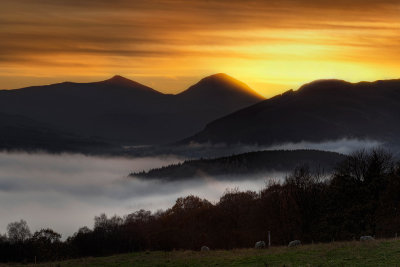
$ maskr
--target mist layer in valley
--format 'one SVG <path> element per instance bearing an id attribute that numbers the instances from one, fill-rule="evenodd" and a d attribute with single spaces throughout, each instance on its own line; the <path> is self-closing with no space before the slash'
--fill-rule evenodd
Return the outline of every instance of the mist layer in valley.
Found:
<path id="1" fill-rule="evenodd" d="M 281 181 L 291 170 L 284 172 L 267 172 L 262 174 L 237 176 L 213 176 L 201 174 L 197 177 L 177 181 L 157 179 L 138 179 L 134 177 L 127 178 L 128 173 L 146 171 L 156 168 L 182 162 L 188 157 L 180 155 L 137 157 L 103 157 L 87 156 L 80 154 L 60 154 L 1 152 L 0 157 L 0 221 L 0 233 L 4 233 L 8 223 L 22 219 L 26 219 L 33 231 L 47 226 L 61 233 L 65 237 L 72 234 L 81 226 L 93 226 L 93 217 L 104 212 L 109 215 L 125 215 L 140 209 L 155 211 L 171 207 L 177 198 L 192 194 L 213 201 L 218 201 L 226 189 L 237 188 L 241 190 L 261 190 L 269 179 Z M 244 151 L 251 151 L 265 149 L 318 149 L 348 154 L 356 150 L 375 147 L 381 144 L 377 141 L 344 139 L 337 141 L 331 141 L 317 144 L 304 142 L 296 144 L 288 144 L 272 147 L 244 146 L 237 150 L 227 150 L 233 154 L 237 154 Z M 219 150 L 222 146 L 212 147 L 212 151 Z M 192 145 L 197 149 L 204 149 L 199 145 Z"/>
<path id="2" fill-rule="evenodd" d="M 154 210 L 170 208 L 178 197 L 193 194 L 216 202 L 227 188 L 238 188 L 242 190 L 253 190 L 257 191 L 263 187 L 266 179 L 247 177 L 239 180 L 231 181 L 227 179 L 220 181 L 216 180 L 212 177 L 202 177 L 194 180 L 175 182 L 148 181 L 126 178 L 131 171 L 140 171 L 179 162 L 183 159 L 175 156 L 162 157 L 132 158 L 113 157 L 109 158 L 101 157 L 91 157 L 78 154 L 66 154 L 54 155 L 39 153 L 34 154 L 24 153 L 9 153 L 1 152 L 0 157 L 0 217 L 0 233 L 4 233 L 8 223 L 22 219 L 26 220 L 33 231 L 48 227 L 63 234 L 64 238 L 74 233 L 79 227 L 84 226 L 92 227 L 94 216 L 104 213 L 111 215 L 125 215 L 140 209 Z M 285 174 L 270 174 L 269 176 L 279 179 Z"/>

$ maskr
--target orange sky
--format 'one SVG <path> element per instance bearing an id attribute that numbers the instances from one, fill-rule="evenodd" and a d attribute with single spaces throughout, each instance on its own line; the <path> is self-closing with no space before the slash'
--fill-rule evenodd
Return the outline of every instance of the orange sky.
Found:
<path id="1" fill-rule="evenodd" d="M 181 91 L 205 76 L 215 73 L 224 72 L 246 83 L 263 95 L 268 97 L 291 88 L 296 89 L 302 84 L 311 80 L 326 78 L 337 78 L 352 81 L 400 78 L 400 0 L 337 0 L 333 1 L 313 0 L 272 0 L 268 1 L 254 0 L 247 1 L 229 0 L 212 1 L 158 0 L 135 1 L 131 0 L 1 0 L 0 5 L 0 88 L 6 89 L 65 81 L 67 80 L 81 82 L 104 80 L 117 73 L 167 93 L 175 93 Z"/>

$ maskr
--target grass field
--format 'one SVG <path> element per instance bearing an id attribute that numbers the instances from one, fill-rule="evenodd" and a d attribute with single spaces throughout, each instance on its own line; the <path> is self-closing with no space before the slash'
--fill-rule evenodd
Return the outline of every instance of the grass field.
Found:
<path id="1" fill-rule="evenodd" d="M 142 266 L 146 267 L 163 266 L 261 266 L 368 266 L 400 266 L 400 240 L 379 240 L 370 242 L 337 242 L 325 244 L 320 244 L 304 245 L 297 248 L 277 247 L 273 247 L 269 249 L 259 250 L 252 249 L 220 250 L 205 252 L 196 251 L 148 252 L 133 253 L 117 255 L 106 257 L 77 259 L 60 262 L 31 265 L 21 265 L 24 266 L 38 266 L 42 267 L 49 266 L 77 266 Z M 1 266 L 21 266 L 16 263 L 12 265 L 0 265 Z"/>

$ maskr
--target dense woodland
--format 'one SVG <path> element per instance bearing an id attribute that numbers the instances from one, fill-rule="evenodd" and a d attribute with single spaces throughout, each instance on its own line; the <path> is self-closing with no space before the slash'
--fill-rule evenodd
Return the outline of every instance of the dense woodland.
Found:
<path id="1" fill-rule="evenodd" d="M 130 176 L 142 178 L 155 178 L 175 180 L 188 178 L 192 178 L 206 175 L 219 176 L 223 176 L 231 178 L 237 176 L 241 179 L 244 174 L 258 174 L 265 175 L 266 172 L 280 171 L 284 172 L 292 170 L 297 166 L 302 165 L 306 165 L 313 170 L 317 169 L 326 172 L 330 172 L 338 162 L 344 159 L 345 155 L 333 152 L 314 150 L 268 150 L 262 151 L 251 152 L 219 158 L 207 159 L 188 160 L 184 162 L 150 170 L 148 172 L 132 173 Z"/>
<path id="2" fill-rule="evenodd" d="M 339 164 L 330 177 L 311 172 L 307 166 L 297 167 L 282 184 L 272 182 L 259 192 L 243 192 L 236 190 L 227 191 L 216 204 L 194 196 L 189 196 L 177 199 L 175 205 L 167 210 L 154 213 L 141 210 L 123 217 L 102 215 L 95 217 L 93 229 L 83 227 L 64 241 L 60 241 L 60 235 L 50 229 L 45 229 L 31 234 L 25 220 L 9 224 L 7 234 L 0 237 L 0 260 L 4 262 L 17 261 L 22 262 L 45 261 L 75 257 L 98 256 L 125 252 L 149 250 L 198 249 L 204 244 L 212 249 L 228 249 L 246 247 L 253 247 L 256 240 L 267 240 L 267 231 L 271 231 L 272 245 L 286 245 L 290 240 L 299 239 L 304 243 L 359 239 L 363 235 L 371 235 L 377 238 L 394 237 L 400 230 L 400 164 L 394 161 L 390 154 L 379 150 L 369 152 L 358 152 L 348 157 Z"/>

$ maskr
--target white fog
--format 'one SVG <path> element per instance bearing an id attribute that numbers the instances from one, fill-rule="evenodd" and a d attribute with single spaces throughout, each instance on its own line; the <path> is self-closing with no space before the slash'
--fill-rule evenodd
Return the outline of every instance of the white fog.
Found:
<path id="1" fill-rule="evenodd" d="M 175 157 L 143 158 L 114 158 L 90 157 L 78 154 L 51 155 L 47 154 L 7 153 L 2 152 L 0 156 L 0 233 L 4 233 L 8 223 L 22 219 L 27 221 L 32 231 L 49 227 L 61 233 L 64 238 L 72 234 L 82 226 L 92 227 L 94 216 L 104 213 L 111 215 L 117 214 L 122 216 L 140 209 L 154 210 L 170 208 L 178 197 L 194 194 L 212 201 L 218 200 L 226 188 L 233 188 L 237 187 L 244 190 L 259 190 L 265 183 L 264 179 L 231 182 L 227 180 L 220 182 L 216 181 L 209 177 L 188 181 L 162 182 L 155 180 L 146 181 L 126 177 L 132 171 L 140 171 L 182 161 Z"/>
<path id="2" fill-rule="evenodd" d="M 226 189 L 254 190 L 258 191 L 264 187 L 268 179 L 282 180 L 288 173 L 271 173 L 263 175 L 218 179 L 207 176 L 184 181 L 175 181 L 143 180 L 126 176 L 130 173 L 163 166 L 183 161 L 185 159 L 174 156 L 131 158 L 113 157 L 109 158 L 71 154 L 52 155 L 43 153 L 12 153 L 0 152 L 0 233 L 4 233 L 8 223 L 22 219 L 27 221 L 32 231 L 38 230 L 42 228 L 49 227 L 61 233 L 64 238 L 74 233 L 80 227 L 85 226 L 92 227 L 94 216 L 104 213 L 111 215 L 116 214 L 122 216 L 141 209 L 154 211 L 171 207 L 177 198 L 192 194 L 216 202 L 222 195 Z M 295 144 L 284 144 L 266 149 L 321 149 L 348 154 L 355 150 L 363 148 L 371 148 L 381 145 L 377 141 L 343 139 L 336 141 L 331 141 L 317 144 L 304 142 Z"/>

